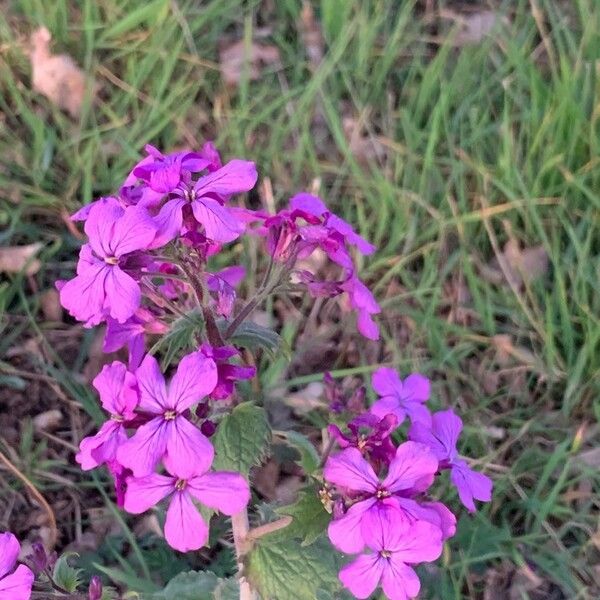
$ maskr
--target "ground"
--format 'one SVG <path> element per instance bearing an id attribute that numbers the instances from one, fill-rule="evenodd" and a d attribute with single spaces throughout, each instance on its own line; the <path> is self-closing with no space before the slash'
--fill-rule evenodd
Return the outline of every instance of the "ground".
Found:
<path id="1" fill-rule="evenodd" d="M 427 572 L 424 587 L 435 598 L 535 599 L 599 598 L 600 374 L 599 93 L 600 8 L 594 0 L 516 0 L 504 3 L 377 0 L 323 0 L 314 4 L 314 16 L 300 1 L 68 0 L 17 0 L 0 3 L 0 197 L 1 244 L 0 323 L 0 529 L 10 528 L 28 541 L 39 535 L 59 548 L 74 548 L 89 560 L 111 565 L 117 584 L 152 571 L 159 582 L 187 566 L 155 539 L 155 522 L 123 519 L 113 505 L 106 476 L 83 474 L 73 460 L 77 443 L 92 430 L 97 402 L 87 382 L 100 368 L 99 335 L 82 328 L 60 312 L 52 282 L 73 272 L 80 236 L 66 216 L 92 199 L 115 190 L 147 142 L 168 150 L 214 140 L 225 156 L 255 159 L 261 176 L 256 190 L 246 200 L 247 206 L 280 207 L 297 189 L 315 190 L 379 249 L 360 266 L 383 306 L 381 342 L 361 343 L 339 305 L 301 306 L 278 300 L 265 307 L 261 317 L 279 325 L 298 354 L 290 364 L 279 359 L 261 371 L 260 392 L 267 398 L 276 391 L 292 407 L 308 402 L 325 369 L 355 385 L 381 364 L 394 364 L 403 374 L 417 369 L 432 378 L 435 407 L 456 406 L 467 424 L 464 450 L 495 480 L 494 501 L 473 516 L 462 514 L 459 532 L 437 567 Z M 66 112 L 32 88 L 29 34 L 42 24 L 52 33 L 52 51 L 70 55 L 86 74 L 82 95 L 67 86 Z M 6 249 L 37 243 L 37 262 L 29 262 L 28 274 L 14 273 L 15 255 Z M 270 481 L 283 475 L 272 465 L 259 473 L 265 499 L 291 491 Z M 252 266 L 255 257 L 240 245 L 231 248 L 233 258 Z M 222 552 L 222 572 L 231 568 L 231 556 Z"/>

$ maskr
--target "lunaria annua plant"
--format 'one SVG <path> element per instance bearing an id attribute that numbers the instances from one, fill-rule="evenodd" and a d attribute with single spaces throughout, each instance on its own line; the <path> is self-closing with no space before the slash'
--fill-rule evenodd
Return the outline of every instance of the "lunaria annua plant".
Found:
<path id="1" fill-rule="evenodd" d="M 256 367 L 244 363 L 257 349 L 276 355 L 282 342 L 277 334 L 247 319 L 270 294 L 306 294 L 319 299 L 345 295 L 360 334 L 373 341 L 380 336 L 374 316 L 381 311 L 375 297 L 359 278 L 354 256 L 372 254 L 376 249 L 314 195 L 299 192 L 276 214 L 248 210 L 231 203 L 233 196 L 252 190 L 258 177 L 254 163 L 236 159 L 223 164 L 214 146 L 207 142 L 200 151 L 163 154 L 151 145 L 114 196 L 101 198 L 72 216 L 83 224 L 88 240 L 81 249 L 75 277 L 57 283 L 63 306 L 87 328 L 105 323 L 104 351 L 128 350 L 128 364 L 117 361 L 107 364 L 93 382 L 107 418 L 94 436 L 82 439 L 76 459 L 84 471 L 105 466 L 114 479 L 118 506 L 135 515 L 163 506 L 165 540 L 178 552 L 194 552 L 209 543 L 209 522 L 216 512 L 230 517 L 239 573 L 227 581 L 208 571 L 182 573 L 166 585 L 173 598 L 182 585 L 247 599 L 369 598 L 379 587 L 390 600 L 414 599 L 421 587 L 414 566 L 440 558 L 444 542 L 456 532 L 456 516 L 429 491 L 445 470 L 467 511 L 475 511 L 475 500 L 491 501 L 491 479 L 471 469 L 456 449 L 463 422 L 452 409 L 429 413 L 430 381 L 418 372 L 402 378 L 391 368 L 378 368 L 370 382 L 379 399 L 368 409 L 362 389 L 348 396 L 328 374 L 324 379 L 330 425 L 324 431 L 321 456 L 307 437 L 296 431 L 271 431 L 266 412 L 246 381 L 256 377 Z M 268 455 L 272 442 L 292 446 L 307 483 L 293 505 L 275 507 L 255 502 L 250 514 L 255 527 L 249 528 L 248 506 L 252 501 L 250 469 Z M 245 276 L 242 266 L 224 266 L 222 248 L 244 236 L 252 236 L 264 250 L 266 268 L 253 295 L 241 302 L 235 290 Z M 0 566 L 0 586 L 17 586 L 12 598 L 29 598 L 34 573 L 21 565 L 13 573 L 15 537 L 5 533 L 1 543 L 10 546 Z M 333 264 L 337 279 L 324 279 L 307 268 L 307 258 L 319 250 Z M 89 597 L 102 597 L 102 587 L 97 579 L 90 584 Z M 37 586 L 55 582 L 46 566 Z"/>

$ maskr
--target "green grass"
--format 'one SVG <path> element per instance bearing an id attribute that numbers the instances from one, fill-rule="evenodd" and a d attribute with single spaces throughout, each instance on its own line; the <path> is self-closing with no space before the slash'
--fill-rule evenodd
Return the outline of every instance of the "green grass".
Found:
<path id="1" fill-rule="evenodd" d="M 457 405 L 468 426 L 464 452 L 478 457 L 495 480 L 494 501 L 472 518 L 463 515 L 458 537 L 450 544 L 440 573 L 431 575 L 431 598 L 479 598 L 490 570 L 531 569 L 548 585 L 519 595 L 523 598 L 598 598 L 598 468 L 581 466 L 576 453 L 600 444 L 600 288 L 599 95 L 600 7 L 592 0 L 515 0 L 502 5 L 513 23 L 482 43 L 460 48 L 434 41 L 413 2 L 386 0 L 322 0 L 320 6 L 328 53 L 314 73 L 309 70 L 298 28 L 300 1 L 272 2 L 269 10 L 256 1 L 83 0 L 76 3 L 14 0 L 0 16 L 0 190 L 1 244 L 10 245 L 43 240 L 43 268 L 35 278 L 41 291 L 73 269 L 77 244 L 59 216 L 115 189 L 147 141 L 165 149 L 213 137 L 226 156 L 251 157 L 271 180 L 278 204 L 319 176 L 322 196 L 380 249 L 362 268 L 384 306 L 384 343 L 379 347 L 362 344 L 354 349 L 365 374 L 381 362 L 393 362 L 404 372 L 415 367 L 433 378 L 438 406 Z M 29 89 L 28 63 L 24 55 L 27 33 L 42 22 L 54 33 L 56 51 L 71 53 L 95 78 L 101 88 L 95 101 L 88 101 L 77 124 Z M 238 90 L 227 90 L 219 78 L 217 46 L 223 36 L 251 39 L 265 21 L 272 29 L 265 41 L 279 47 L 282 65 L 267 67 L 256 83 L 243 78 Z M 18 338 L 48 335 L 39 310 L 39 298 L 22 276 L 0 283 L 0 309 L 5 311 L 0 348 L 3 357 Z M 525 247 L 542 245 L 550 260 L 546 274 L 522 288 L 511 288 L 503 277 L 492 284 L 481 272 L 511 235 Z M 91 338 L 87 336 L 77 357 L 63 360 L 54 352 L 50 371 L 68 395 L 90 409 L 94 399 L 77 380 L 75 365 L 85 362 Z M 351 151 L 344 129 L 343 115 L 353 115 L 381 142 L 384 156 L 366 166 Z M 468 290 L 471 319 L 466 322 L 448 316 L 454 300 L 448 288 Z M 509 335 L 516 351 L 501 365 L 496 352 L 498 334 Z M 536 3 L 546 21 L 548 54 L 530 6 Z M 484 391 L 484 374 L 505 370 L 495 392 Z M 263 385 L 274 385 L 284 367 L 278 362 L 263 373 Z M 310 123 L 315 110 L 323 116 L 318 140 Z M 295 384 L 321 379 L 318 373 L 294 379 Z M 285 332 L 293 343 L 299 332 L 293 324 Z M 334 367 L 345 374 L 345 353 Z"/>

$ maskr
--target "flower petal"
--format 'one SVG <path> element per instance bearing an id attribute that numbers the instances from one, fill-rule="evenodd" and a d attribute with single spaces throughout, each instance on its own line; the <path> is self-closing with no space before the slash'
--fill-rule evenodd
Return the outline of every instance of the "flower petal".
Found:
<path id="1" fill-rule="evenodd" d="M 324 469 L 324 478 L 331 483 L 333 483 L 345 488 L 356 491 L 375 492 L 379 483 L 378 479 L 370 464 L 364 458 L 359 450 L 353 447 L 351 448 L 346 448 L 336 455 L 329 457 Z"/>
<path id="2" fill-rule="evenodd" d="M 1 534 L 0 535 L 0 578 L 7 574 L 14 567 L 20 551 L 20 545 L 18 539 L 10 532 L 6 532 Z"/>
<path id="3" fill-rule="evenodd" d="M 491 501 L 493 485 L 492 480 L 483 474 L 475 471 L 468 466 L 464 461 L 461 460 L 456 462 L 452 465 L 450 478 L 452 483 L 457 489 L 462 504 L 472 513 L 476 510 L 474 499 L 486 502 Z"/>
<path id="4" fill-rule="evenodd" d="M 176 199 L 168 201 L 162 206 L 158 213 L 153 219 L 156 226 L 156 232 L 155 237 L 151 244 L 151 248 L 158 248 L 165 245 L 176 237 L 180 233 L 183 222 L 182 208 L 185 203 L 182 199 Z"/>
<path id="5" fill-rule="evenodd" d="M 439 527 L 427 521 L 415 521 L 400 535 L 394 535 L 395 539 L 386 550 L 393 552 L 394 558 L 403 562 L 414 564 L 436 560 L 442 554 L 442 533 Z"/>
<path id="6" fill-rule="evenodd" d="M 200 549 L 208 540 L 209 528 L 193 503 L 189 495 L 184 492 L 178 492 L 173 495 L 167 512 L 164 531 L 166 539 L 170 546 L 182 552 Z"/>
<path id="7" fill-rule="evenodd" d="M 167 447 L 167 441 L 173 427 L 172 422 L 167 422 L 161 417 L 157 417 L 138 428 L 135 434 L 117 449 L 117 459 L 120 464 L 130 469 L 136 477 L 142 477 L 152 473 L 156 465 L 164 455 Z"/>
<path id="8" fill-rule="evenodd" d="M 137 250 L 142 250 L 147 249 L 154 238 L 156 233 L 156 226 L 146 210 L 136 206 L 125 208 L 123 215 L 115 224 L 113 234 L 108 243 L 110 249 L 114 256 L 119 257 Z"/>
<path id="9" fill-rule="evenodd" d="M 374 499 L 369 499 L 357 503 L 350 507 L 346 514 L 340 518 L 331 521 L 328 528 L 328 536 L 333 545 L 342 552 L 350 554 L 357 553 L 363 550 L 365 543 L 362 526 L 363 519 L 366 513 L 373 509 L 377 501 Z"/>
<path id="10" fill-rule="evenodd" d="M 104 285 L 105 291 L 105 296 L 104 307 L 107 312 L 120 323 L 124 323 L 134 315 L 135 311 L 139 308 L 141 300 L 141 293 L 139 285 L 130 275 L 124 272 L 118 265 L 108 267 Z"/>
<path id="11" fill-rule="evenodd" d="M 96 202 L 91 206 L 85 223 L 84 230 L 89 239 L 89 243 L 97 255 L 103 258 L 111 255 L 110 243 L 113 238 L 116 224 L 123 215 L 125 211 L 119 200 L 113 197 L 105 197 Z"/>
<path id="12" fill-rule="evenodd" d="M 365 554 L 360 556 L 342 568 L 339 574 L 339 578 L 343 585 L 357 598 L 362 600 L 368 598 L 376 589 L 382 576 L 384 568 L 384 561 L 376 554 Z"/>
<path id="13" fill-rule="evenodd" d="M 377 394 L 382 397 L 389 396 L 396 396 L 400 397 L 402 395 L 403 385 L 398 373 L 393 369 L 385 367 L 382 367 L 373 372 L 371 380 L 372 387 Z"/>
<path id="14" fill-rule="evenodd" d="M 388 414 L 392 414 L 396 416 L 399 425 L 404 421 L 406 414 L 397 397 L 391 395 L 379 399 L 369 408 L 370 412 L 378 417 L 383 418 Z"/>
<path id="15" fill-rule="evenodd" d="M 386 597 L 390 600 L 405 600 L 415 598 L 418 594 L 420 590 L 420 582 L 418 577 L 413 569 L 393 556 L 386 562 L 382 577 L 382 587 Z"/>
<path id="16" fill-rule="evenodd" d="M 420 402 L 425 402 L 430 398 L 431 386 L 429 379 L 420 373 L 412 373 L 404 379 L 403 383 L 402 394 L 403 399 Z"/>
<path id="17" fill-rule="evenodd" d="M 138 383 L 140 391 L 140 408 L 155 414 L 162 414 L 169 407 L 167 399 L 167 394 L 165 381 L 157 361 L 152 355 L 147 355 L 135 373 Z"/>
<path id="18" fill-rule="evenodd" d="M 112 420 L 107 420 L 101 427 L 95 435 L 87 437 L 81 440 L 80 445 L 80 450 L 74 457 L 84 471 L 90 470 L 106 462 L 115 460 L 117 450 L 119 446 L 127 441 L 127 436 L 123 427 L 118 423 Z"/>
<path id="19" fill-rule="evenodd" d="M 189 493 L 202 503 L 227 515 L 233 515 L 238 513 L 246 507 L 250 499 L 250 490 L 247 482 L 240 473 L 226 472 L 213 472 L 192 478 L 188 482 Z"/>
<path id="20" fill-rule="evenodd" d="M 128 477 L 126 481 L 126 489 L 124 503 L 124 509 L 128 512 L 134 514 L 141 514 L 157 504 L 175 490 L 175 481 L 173 477 L 169 477 L 154 473 L 143 477 Z"/>
<path id="21" fill-rule="evenodd" d="M 29 600 L 34 579 L 34 574 L 26 565 L 19 565 L 13 573 L 0 580 L 0 600 Z"/>
<path id="22" fill-rule="evenodd" d="M 187 355 L 182 359 L 168 387 L 168 397 L 169 407 L 181 412 L 211 393 L 216 385 L 218 377 L 216 362 L 199 351 Z"/>
<path id="23" fill-rule="evenodd" d="M 118 361 L 114 361 L 110 364 L 104 366 L 102 370 L 94 379 L 92 383 L 95 388 L 99 393 L 102 406 L 109 413 L 115 415 L 125 414 L 130 415 L 136 407 L 138 401 L 137 382 L 135 377 L 132 373 L 128 372 L 126 365 Z"/>
<path id="24" fill-rule="evenodd" d="M 431 477 L 432 480 L 438 468 L 438 461 L 433 453 L 428 446 L 416 442 L 408 441 L 398 446 L 395 457 L 391 463 L 389 469 L 388 474 L 383 483 L 384 487 L 391 492 L 397 492 L 410 489 L 425 478 Z"/>
<path id="25" fill-rule="evenodd" d="M 197 199 L 192 202 L 192 209 L 195 219 L 204 226 L 207 238 L 217 242 L 229 242 L 239 237 L 245 228 L 244 224 L 240 221 L 230 212 L 228 208 L 222 205 L 215 199 L 206 197 Z"/>
<path id="26" fill-rule="evenodd" d="M 203 474 L 210 469 L 214 456 L 214 450 L 212 444 L 195 426 L 182 416 L 178 416 L 170 425 L 168 433 L 166 448 L 165 465 L 172 474 L 184 479 Z"/>
<path id="27" fill-rule="evenodd" d="M 396 539 L 411 526 L 411 520 L 400 507 L 396 498 L 388 498 L 381 501 L 377 501 L 369 510 L 365 512 L 362 518 L 361 527 L 362 536 L 367 547 L 374 551 L 379 551 L 386 550 L 394 546 Z"/>
<path id="28" fill-rule="evenodd" d="M 234 159 L 225 164 L 223 167 L 212 173 L 199 179 L 195 186 L 196 197 L 202 197 L 210 193 L 218 194 L 220 196 L 227 196 L 248 191 L 253 188 L 258 177 L 255 164 L 249 161 Z"/>

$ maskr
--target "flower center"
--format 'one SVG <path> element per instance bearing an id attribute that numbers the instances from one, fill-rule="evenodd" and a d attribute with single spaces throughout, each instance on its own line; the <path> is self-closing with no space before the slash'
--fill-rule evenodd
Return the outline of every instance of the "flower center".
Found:
<path id="1" fill-rule="evenodd" d="M 117 265 L 119 262 L 119 258 L 114 256 L 104 257 L 104 262 L 109 265 Z"/>
<path id="2" fill-rule="evenodd" d="M 391 496 L 391 494 L 389 491 L 379 488 L 376 493 L 376 497 L 377 499 L 381 499 L 386 498 Z"/>
<path id="3" fill-rule="evenodd" d="M 163 414 L 163 418 L 168 421 L 173 420 L 177 417 L 177 412 L 174 410 L 168 410 Z"/>
<path id="4" fill-rule="evenodd" d="M 186 188 L 183 195 L 185 200 L 189 202 L 193 201 L 195 198 L 196 194 L 194 189 L 192 188 Z"/>
<path id="5" fill-rule="evenodd" d="M 392 554 L 392 552 L 384 549 L 380 551 L 380 556 L 383 558 L 390 558 Z"/>
<path id="6" fill-rule="evenodd" d="M 182 479 L 178 479 L 175 484 L 175 489 L 178 491 L 183 491 L 185 488 L 187 484 L 186 480 Z"/>
<path id="7" fill-rule="evenodd" d="M 362 451 L 365 448 L 367 444 L 367 440 L 366 436 L 361 434 L 358 439 L 357 444 L 358 449 Z"/>
<path id="8" fill-rule="evenodd" d="M 118 414 L 111 414 L 110 419 L 116 422 L 120 423 L 124 422 L 124 418 L 122 415 Z"/>

